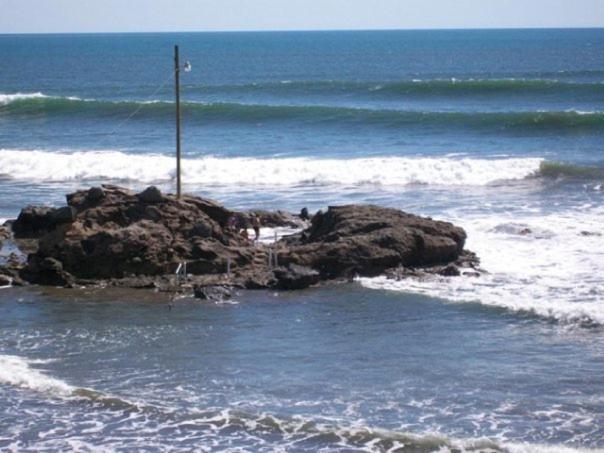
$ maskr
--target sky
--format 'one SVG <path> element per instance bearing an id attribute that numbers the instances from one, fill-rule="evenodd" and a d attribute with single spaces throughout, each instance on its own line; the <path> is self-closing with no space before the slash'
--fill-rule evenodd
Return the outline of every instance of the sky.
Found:
<path id="1" fill-rule="evenodd" d="M 0 0 L 0 33 L 138 32 L 166 31 L 297 30 L 356 29 L 496 28 L 553 27 L 604 27 L 604 0 Z"/>

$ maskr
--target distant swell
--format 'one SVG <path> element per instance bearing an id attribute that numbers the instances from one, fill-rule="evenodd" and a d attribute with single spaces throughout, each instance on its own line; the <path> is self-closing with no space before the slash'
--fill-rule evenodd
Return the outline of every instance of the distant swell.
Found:
<path id="1" fill-rule="evenodd" d="M 423 79 L 377 82 L 361 82 L 338 80 L 305 80 L 257 83 L 237 85 L 191 86 L 185 89 L 195 92 L 206 93 L 224 92 L 251 93 L 300 94 L 321 94 L 328 95 L 349 94 L 367 96 L 411 97 L 418 96 L 447 96 L 456 97 L 515 94 L 521 95 L 560 94 L 585 94 L 604 95 L 604 83 L 581 83 L 543 79 L 508 78 L 505 79 Z"/>
<path id="2" fill-rule="evenodd" d="M 566 130 L 604 132 L 604 112 L 558 111 L 510 112 L 462 112 L 414 111 L 311 105 L 283 105 L 183 102 L 183 110 L 188 123 L 280 123 L 295 122 L 310 126 L 332 126 L 340 124 L 347 125 L 402 129 L 413 127 L 487 130 L 519 132 L 541 131 L 548 130 L 559 132 Z M 0 117 L 7 115 L 21 118 L 36 117 L 40 115 L 77 117 L 87 117 L 98 119 L 109 118 L 113 120 L 124 119 L 137 110 L 134 120 L 164 121 L 173 118 L 174 104 L 168 101 L 121 101 L 87 100 L 71 97 L 52 97 L 37 93 L 25 94 L 0 95 Z"/>
<path id="3" fill-rule="evenodd" d="M 401 186 L 413 184 L 464 186 L 482 186 L 501 180 L 516 180 L 526 178 L 539 170 L 542 159 L 536 158 L 481 159 L 465 158 L 427 158 L 381 157 L 345 159 L 291 158 L 248 158 L 240 157 L 226 158 L 209 156 L 209 157 L 185 159 L 183 163 L 183 177 L 188 184 L 231 186 L 243 185 L 254 186 L 292 186 L 302 184 L 356 185 Z M 94 151 L 63 153 L 43 151 L 0 150 L 0 174 L 6 177 L 23 180 L 45 181 L 127 180 L 145 182 L 171 181 L 174 177 L 174 160 L 171 156 L 157 155 L 129 154 L 116 151 Z"/>

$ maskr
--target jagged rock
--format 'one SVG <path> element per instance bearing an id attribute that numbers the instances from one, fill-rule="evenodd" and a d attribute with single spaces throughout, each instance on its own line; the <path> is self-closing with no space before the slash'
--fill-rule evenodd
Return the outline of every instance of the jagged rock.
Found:
<path id="1" fill-rule="evenodd" d="M 449 264 L 441 269 L 438 273 L 440 275 L 450 277 L 456 276 L 460 276 L 462 274 L 461 273 L 458 267 L 454 264 Z"/>
<path id="2" fill-rule="evenodd" d="M 254 290 L 261 289 L 274 288 L 277 282 L 275 276 L 273 272 L 269 270 L 261 271 L 254 270 L 247 273 L 243 276 L 236 276 L 234 277 L 239 280 L 243 277 L 243 280 L 241 286 L 246 289 Z"/>
<path id="3" fill-rule="evenodd" d="M 12 224 L 12 229 L 16 238 L 36 238 L 41 236 L 52 230 L 55 225 L 52 215 L 55 209 L 50 207 L 42 207 L 28 206 L 22 209 L 18 217 Z"/>
<path id="4" fill-rule="evenodd" d="M 36 255 L 30 255 L 28 261 L 28 266 L 22 270 L 21 276 L 26 280 L 32 283 L 53 286 L 72 286 L 74 279 L 72 275 L 64 270 L 63 265 L 59 260 L 51 257 L 40 257 Z"/>
<path id="5" fill-rule="evenodd" d="M 319 212 L 313 217 L 311 227 L 301 233 L 284 239 L 289 249 L 282 259 L 283 263 L 293 263 L 303 265 L 318 270 L 323 278 L 351 277 L 357 274 L 368 276 L 382 274 L 385 270 L 399 266 L 410 267 L 429 266 L 448 263 L 456 260 L 463 249 L 466 237 L 464 230 L 449 223 L 424 218 L 393 209 L 367 205 L 348 205 L 350 206 L 330 207 L 326 213 Z"/>
<path id="6" fill-rule="evenodd" d="M 145 203 L 160 203 L 166 200 L 165 198 L 157 187 L 153 186 L 150 186 L 138 195 L 139 200 Z"/>
<path id="7" fill-rule="evenodd" d="M 74 222 L 76 212 L 74 208 L 68 206 L 57 209 L 49 207 L 42 207 L 28 206 L 22 210 L 18 217 L 12 224 L 12 229 L 16 238 L 38 238 L 52 230 L 58 225 Z"/>
<path id="8" fill-rule="evenodd" d="M 200 299 L 214 301 L 222 301 L 231 299 L 232 295 L 232 288 L 225 286 L 204 286 L 196 285 L 194 288 L 194 296 Z"/>
<path id="9" fill-rule="evenodd" d="M 275 269 L 274 273 L 278 283 L 276 285 L 278 289 L 289 290 L 297 290 L 304 289 L 316 284 L 320 281 L 320 276 L 319 272 L 310 268 L 291 263 L 287 267 L 283 267 Z"/>
<path id="10" fill-rule="evenodd" d="M 88 192 L 86 196 L 87 201 L 91 203 L 95 203 L 101 200 L 105 197 L 105 192 L 103 188 L 101 187 L 93 187 L 88 190 Z"/>
<path id="11" fill-rule="evenodd" d="M 50 214 L 50 220 L 53 222 L 53 226 L 66 223 L 72 223 L 75 219 L 76 211 L 74 207 L 68 206 L 67 206 L 53 210 Z"/>
<path id="12" fill-rule="evenodd" d="M 244 265 L 252 260 L 251 250 L 239 246 L 245 245 L 243 240 L 225 228 L 227 220 L 232 212 L 213 202 L 195 197 L 177 197 L 162 195 L 162 204 L 150 204 L 156 191 L 147 190 L 145 196 L 137 195 L 126 189 L 107 185 L 102 188 L 104 196 L 91 202 L 88 191 L 80 191 L 66 196 L 69 206 L 56 211 L 73 212 L 74 222 L 44 224 L 44 228 L 51 227 L 39 240 L 36 259 L 30 259 L 28 277 L 40 269 L 39 262 L 48 256 L 62 263 L 64 271 L 80 279 L 101 279 L 124 278 L 130 275 L 141 275 L 154 276 L 172 273 L 181 261 L 190 261 L 189 271 L 203 273 L 224 272 L 227 255 L 235 264 Z M 34 207 L 30 212 L 37 212 Z"/>

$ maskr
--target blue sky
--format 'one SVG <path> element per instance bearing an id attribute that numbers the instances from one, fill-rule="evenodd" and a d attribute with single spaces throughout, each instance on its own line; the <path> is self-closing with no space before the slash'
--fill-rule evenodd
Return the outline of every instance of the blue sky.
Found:
<path id="1" fill-rule="evenodd" d="M 264 30 L 351 29 L 466 28 L 545 27 L 604 27 L 604 0 L 0 0 L 0 33 L 97 32 Z"/>

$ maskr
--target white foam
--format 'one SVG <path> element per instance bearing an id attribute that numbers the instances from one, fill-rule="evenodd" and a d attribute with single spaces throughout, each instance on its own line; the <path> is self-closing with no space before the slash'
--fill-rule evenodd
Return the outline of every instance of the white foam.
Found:
<path id="1" fill-rule="evenodd" d="M 285 236 L 291 235 L 299 232 L 302 230 L 299 228 L 285 227 L 260 227 L 260 236 L 258 242 L 262 244 L 272 244 L 279 240 Z M 249 239 L 255 239 L 255 233 L 252 228 L 247 229 Z"/>
<path id="2" fill-rule="evenodd" d="M 0 105 L 7 105 L 11 103 L 23 100 L 36 99 L 65 99 L 73 101 L 90 101 L 94 102 L 94 99 L 82 99 L 78 97 L 74 96 L 68 96 L 64 97 L 56 96 L 52 96 L 46 95 L 40 92 L 36 92 L 32 93 L 24 93 L 0 94 Z"/>
<path id="3" fill-rule="evenodd" d="M 467 248 L 477 253 L 481 260 L 481 265 L 491 274 L 478 277 L 408 279 L 397 281 L 383 277 L 358 279 L 363 285 L 370 288 L 419 293 L 455 301 L 478 302 L 491 306 L 501 307 L 517 312 L 527 312 L 565 322 L 604 325 L 604 279 L 599 270 L 604 269 L 604 242 L 601 236 L 601 220 L 604 213 L 604 208 L 583 206 L 574 211 L 545 215 L 539 213 L 511 214 L 507 217 L 495 214 L 485 214 L 484 218 L 455 217 L 455 213 L 447 219 L 465 228 L 468 234 Z"/>
<path id="4" fill-rule="evenodd" d="M 0 355 L 0 383 L 28 389 L 40 392 L 49 393 L 58 396 L 68 396 L 73 393 L 74 388 L 65 382 L 46 375 L 38 369 L 30 367 L 33 364 L 45 363 L 38 361 L 29 361 L 21 357 L 9 355 Z"/>
<path id="5" fill-rule="evenodd" d="M 483 186 L 499 180 L 515 180 L 522 179 L 536 172 L 543 160 L 539 158 L 509 158 L 495 159 L 400 157 L 382 157 L 343 159 L 291 158 L 224 158 L 210 156 L 183 160 L 183 176 L 188 183 L 211 185 L 289 186 L 303 184 L 314 184 L 402 186 L 410 184 L 423 184 L 455 186 Z M 45 181 L 76 181 L 100 179 L 127 180 L 146 182 L 159 182 L 173 180 L 175 173 L 173 156 L 150 154 L 129 154 L 117 151 L 53 152 L 38 150 L 22 150 L 0 149 L 0 172 L 15 179 Z"/>
<path id="6" fill-rule="evenodd" d="M 7 105 L 13 102 L 21 100 L 34 99 L 47 98 L 49 97 L 40 92 L 33 93 L 24 93 L 2 94 L 0 92 L 0 105 Z"/>
<path id="7" fill-rule="evenodd" d="M 509 443 L 505 442 L 501 445 L 510 453 L 591 453 L 596 453 L 600 450 L 586 448 L 572 447 L 561 445 L 550 445 L 526 443 Z"/>

